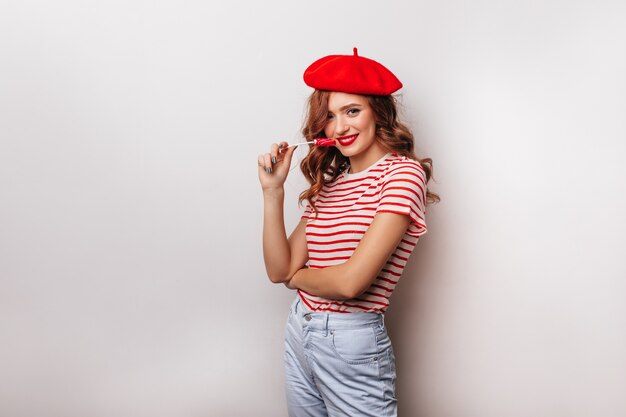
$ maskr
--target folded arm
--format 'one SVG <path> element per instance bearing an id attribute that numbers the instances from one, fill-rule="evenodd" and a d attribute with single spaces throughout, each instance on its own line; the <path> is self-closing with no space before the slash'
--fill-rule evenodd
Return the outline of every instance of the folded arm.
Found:
<path id="1" fill-rule="evenodd" d="M 301 269 L 297 271 L 286 285 L 290 288 L 303 290 L 314 295 L 330 299 L 341 300 L 351 299 L 357 297 L 369 288 L 402 239 L 411 221 L 408 216 L 394 213 L 385 213 L 377 214 L 352 255 L 345 263 L 320 269 Z"/>

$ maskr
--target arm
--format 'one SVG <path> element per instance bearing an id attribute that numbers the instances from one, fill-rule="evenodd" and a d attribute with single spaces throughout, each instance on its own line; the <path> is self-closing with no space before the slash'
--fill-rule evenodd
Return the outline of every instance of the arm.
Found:
<path id="1" fill-rule="evenodd" d="M 283 216 L 283 191 L 275 193 L 264 193 L 263 251 L 266 270 L 269 279 L 274 283 L 280 283 L 288 281 L 297 271 L 305 265 L 308 260 L 308 254 L 305 233 L 306 220 L 301 220 L 288 239 L 286 235 Z"/>
<path id="2" fill-rule="evenodd" d="M 273 144 L 270 153 L 258 156 L 259 178 L 263 190 L 264 206 L 263 237 L 263 249 L 264 259 L 267 275 L 272 282 L 277 283 L 288 281 L 296 271 L 304 266 L 308 259 L 308 254 L 305 235 L 305 228 L 306 222 L 302 219 L 288 239 L 285 231 L 283 207 L 284 203 L 284 190 L 283 186 L 289 171 L 292 154 L 295 148 L 288 149 L 285 153 L 279 152 L 278 144 Z M 282 146 L 288 145 L 283 141 Z"/>
<path id="3" fill-rule="evenodd" d="M 357 297 L 369 288 L 406 233 L 416 237 L 426 232 L 425 217 L 426 174 L 417 161 L 405 161 L 398 162 L 385 179 L 380 196 L 380 200 L 373 220 L 350 258 L 343 264 L 321 269 L 303 269 L 297 272 L 287 285 L 292 288 L 298 288 L 315 295 L 325 298 L 343 300 Z"/>
<path id="4" fill-rule="evenodd" d="M 291 288 L 296 288 L 324 298 L 340 300 L 349 299 L 357 297 L 369 288 L 402 239 L 410 222 L 409 216 L 393 213 L 378 213 L 374 219 L 349 260 L 342 264 L 321 269 L 299 269 L 287 285 Z"/>

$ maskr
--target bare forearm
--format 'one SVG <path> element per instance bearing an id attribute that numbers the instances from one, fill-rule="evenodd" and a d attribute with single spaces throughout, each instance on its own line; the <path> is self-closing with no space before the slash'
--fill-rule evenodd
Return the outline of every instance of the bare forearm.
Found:
<path id="1" fill-rule="evenodd" d="M 350 280 L 349 265 L 346 263 L 322 269 L 312 269 L 306 268 L 298 270 L 294 275 L 289 284 L 290 287 L 300 289 L 317 296 L 329 299 L 342 300 L 353 298 L 358 295 L 353 292 Z"/>
<path id="2" fill-rule="evenodd" d="M 264 260 L 268 276 L 272 282 L 283 282 L 288 277 L 290 262 L 290 251 L 289 244 L 285 229 L 283 208 L 284 202 L 284 192 L 282 188 L 274 190 L 264 190 L 264 212 L 263 235 L 263 246 Z"/>
<path id="3" fill-rule="evenodd" d="M 301 269 L 297 271 L 287 285 L 290 288 L 297 288 L 321 297 L 340 300 L 356 298 L 368 289 L 376 279 L 381 270 L 400 242 L 405 233 L 410 221 L 408 216 L 392 213 L 380 213 L 376 217 L 351 257 L 345 263 L 321 269 Z"/>

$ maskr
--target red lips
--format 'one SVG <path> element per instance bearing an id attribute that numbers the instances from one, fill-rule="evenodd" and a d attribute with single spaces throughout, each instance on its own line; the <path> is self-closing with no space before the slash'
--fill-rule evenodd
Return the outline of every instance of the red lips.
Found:
<path id="1" fill-rule="evenodd" d="M 335 139 L 343 146 L 348 146 L 352 144 L 357 138 L 358 134 L 354 134 L 354 135 L 343 136 Z"/>

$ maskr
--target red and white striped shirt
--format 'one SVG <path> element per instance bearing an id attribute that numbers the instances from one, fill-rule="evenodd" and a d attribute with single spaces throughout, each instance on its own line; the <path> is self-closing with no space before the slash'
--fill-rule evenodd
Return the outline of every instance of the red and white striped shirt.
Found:
<path id="1" fill-rule="evenodd" d="M 386 155 L 367 169 L 358 173 L 350 174 L 345 171 L 333 182 L 324 186 L 314 201 L 318 211 L 317 218 L 308 204 L 302 218 L 307 219 L 306 234 L 309 257 L 308 268 L 320 269 L 346 262 L 351 256 L 377 213 L 388 212 L 409 215 L 411 222 L 401 242 L 387 261 L 370 287 L 362 294 L 356 298 L 348 300 L 331 300 L 319 297 L 298 289 L 299 296 L 309 309 L 315 311 L 350 312 L 385 312 L 389 304 L 389 299 L 420 236 L 427 231 L 425 217 L 426 175 L 419 162 L 395 153 Z"/>

